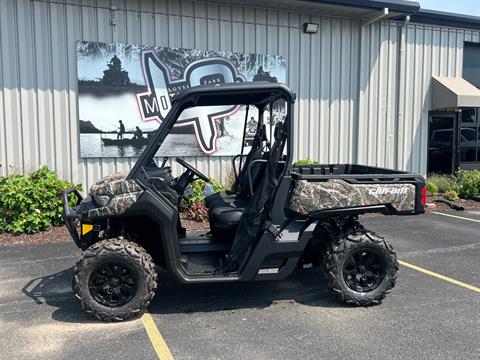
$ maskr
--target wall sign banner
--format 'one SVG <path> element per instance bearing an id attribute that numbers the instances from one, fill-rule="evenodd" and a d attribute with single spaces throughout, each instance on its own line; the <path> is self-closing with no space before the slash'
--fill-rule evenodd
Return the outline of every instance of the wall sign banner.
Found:
<path id="1" fill-rule="evenodd" d="M 185 89 L 198 85 L 251 81 L 271 81 L 286 82 L 286 60 L 284 56 L 259 54 L 247 54 L 206 50 L 159 47 L 148 47 L 126 44 L 113 44 L 79 41 L 77 46 L 80 134 L 81 157 L 138 157 L 148 142 L 152 133 L 164 119 L 171 107 L 171 100 L 174 95 Z M 231 156 L 240 153 L 245 117 L 245 106 L 229 106 L 199 107 L 185 110 L 159 150 L 158 156 Z M 253 122 L 257 116 L 256 109 L 249 112 L 249 121 Z"/>

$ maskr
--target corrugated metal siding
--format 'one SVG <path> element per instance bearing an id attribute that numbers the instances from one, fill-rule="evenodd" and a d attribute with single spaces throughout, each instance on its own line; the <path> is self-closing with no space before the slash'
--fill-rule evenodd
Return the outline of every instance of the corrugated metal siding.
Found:
<path id="1" fill-rule="evenodd" d="M 408 170 L 425 174 L 427 162 L 428 120 L 428 112 L 430 108 L 430 84 L 432 75 L 445 76 L 462 76 L 464 41 L 479 42 L 480 31 L 412 24 L 405 27 L 401 23 L 391 22 L 381 22 L 362 29 L 362 40 L 361 55 L 358 145 L 358 162 L 381 166 Z"/>
<path id="2" fill-rule="evenodd" d="M 362 27 L 357 20 L 313 16 L 309 14 L 204 2 L 143 0 L 55 0 L 49 1 L 5 0 L 0 2 L 0 173 L 29 172 L 44 163 L 64 177 L 88 186 L 98 178 L 115 171 L 125 171 L 131 167 L 134 159 L 81 159 L 79 155 L 76 87 L 77 83 L 75 41 L 81 40 L 220 50 L 286 55 L 288 59 L 288 83 L 297 93 L 295 148 L 296 158 L 310 158 L 325 162 L 356 162 L 425 172 L 428 96 L 431 75 L 461 75 L 463 40 L 479 41 L 479 32 L 436 28 L 431 26 L 409 25 L 403 33 L 399 23 L 388 22 Z M 213 157 L 189 159 L 201 170 L 219 179 L 225 179 L 230 170 L 230 158 Z M 320 32 L 314 35 L 302 34 L 302 24 L 307 21 L 320 23 Z M 402 33 L 405 37 L 404 57 L 400 56 Z M 118 26 L 109 25 L 113 16 L 118 19 Z"/>

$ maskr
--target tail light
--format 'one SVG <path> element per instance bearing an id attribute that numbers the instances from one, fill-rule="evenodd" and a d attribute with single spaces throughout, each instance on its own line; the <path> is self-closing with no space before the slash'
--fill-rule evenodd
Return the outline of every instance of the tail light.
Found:
<path id="1" fill-rule="evenodd" d="M 421 195 L 421 204 L 424 205 L 426 204 L 426 200 L 427 192 L 426 186 L 424 186 L 423 188 L 422 186 Z"/>

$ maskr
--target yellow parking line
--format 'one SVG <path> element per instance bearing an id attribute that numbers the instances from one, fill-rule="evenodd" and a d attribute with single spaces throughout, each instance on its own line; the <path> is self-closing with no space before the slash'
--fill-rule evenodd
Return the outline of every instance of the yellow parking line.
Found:
<path id="1" fill-rule="evenodd" d="M 471 222 L 476 222 L 480 223 L 480 220 L 476 219 L 466 218 L 468 217 L 463 217 L 455 215 L 448 214 L 434 211 L 434 212 L 431 213 L 435 214 L 449 217 L 456 218 L 464 220 L 473 221 Z"/>
<path id="2" fill-rule="evenodd" d="M 165 341 L 159 331 L 151 315 L 146 311 L 141 318 L 146 331 L 153 346 L 159 359 L 162 360 L 172 360 L 174 359 Z"/>
<path id="3" fill-rule="evenodd" d="M 399 261 L 400 264 L 404 266 L 412 269 L 426 274 L 437 278 L 454 284 L 476 292 L 480 293 L 480 288 L 462 282 L 448 277 L 431 271 L 417 266 L 412 264 L 407 263 L 403 261 Z"/>

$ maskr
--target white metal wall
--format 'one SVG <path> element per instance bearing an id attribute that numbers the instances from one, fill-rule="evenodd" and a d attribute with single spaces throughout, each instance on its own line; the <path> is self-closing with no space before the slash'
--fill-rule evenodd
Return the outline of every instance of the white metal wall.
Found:
<path id="1" fill-rule="evenodd" d="M 464 41 L 480 42 L 480 31 L 415 24 L 404 25 L 396 22 L 383 22 L 361 29 L 361 45 L 359 100 L 358 143 L 357 162 L 412 171 L 425 174 L 427 170 L 428 114 L 430 107 L 430 85 L 432 76 L 462 76 Z"/>
<path id="2" fill-rule="evenodd" d="M 461 75 L 463 40 L 480 42 L 480 32 L 419 25 L 402 26 L 395 22 L 386 22 L 364 27 L 357 20 L 322 17 L 300 13 L 195 1 L 118 0 L 1 0 L 0 5 L 0 165 L 0 175 L 16 172 L 29 172 L 44 163 L 64 177 L 88 186 L 102 175 L 129 169 L 134 159 L 81 159 L 79 153 L 76 84 L 77 80 L 75 46 L 76 40 L 85 40 L 286 55 L 288 63 L 288 84 L 297 93 L 295 158 L 310 158 L 325 162 L 356 162 L 381 166 L 396 167 L 424 173 L 426 164 L 427 117 L 429 102 L 430 75 Z M 201 170 L 223 180 L 230 170 L 230 158 L 213 157 L 189 159 Z M 314 35 L 302 34 L 302 24 L 307 21 L 320 23 L 319 33 Z M 111 26 L 112 17 L 118 18 L 118 25 Z"/>

